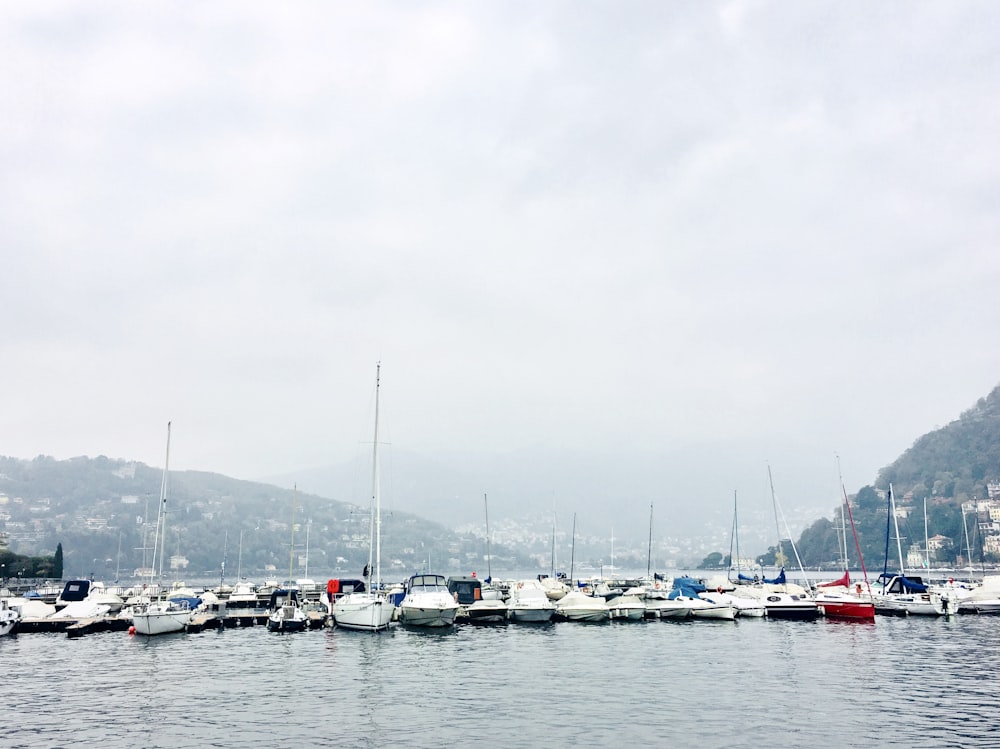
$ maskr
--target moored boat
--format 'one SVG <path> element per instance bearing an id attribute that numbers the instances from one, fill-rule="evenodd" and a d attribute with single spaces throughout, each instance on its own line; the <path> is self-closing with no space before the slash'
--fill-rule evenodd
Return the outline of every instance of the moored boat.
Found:
<path id="1" fill-rule="evenodd" d="M 536 580 L 529 579 L 519 581 L 510 587 L 510 597 L 507 603 L 507 611 L 510 621 L 518 623 L 542 623 L 551 621 L 555 611 L 555 605 L 548 597 L 541 583 Z"/>
<path id="2" fill-rule="evenodd" d="M 556 609 L 555 616 L 561 619 L 580 622 L 601 622 L 610 620 L 610 610 L 606 602 L 601 598 L 586 595 L 582 592 L 574 591 L 563 596 L 555 605 Z"/>
<path id="3" fill-rule="evenodd" d="M 8 599 L 0 599 L 0 636 L 11 634 L 16 630 L 17 625 L 20 621 L 21 617 L 20 609 L 9 604 Z"/>
<path id="4" fill-rule="evenodd" d="M 274 632 L 295 632 L 304 630 L 309 620 L 300 604 L 299 593 L 298 589 L 286 589 L 282 588 L 274 591 L 271 595 L 270 602 L 270 612 L 267 624 L 268 630 Z"/>
<path id="5" fill-rule="evenodd" d="M 395 615 L 396 610 L 383 588 L 381 573 L 381 512 L 380 489 L 379 431 L 380 362 L 377 362 L 376 373 L 373 452 L 372 457 L 372 498 L 370 510 L 371 521 L 368 562 L 364 569 L 365 582 L 354 581 L 329 580 L 327 587 L 334 625 L 347 629 L 377 632 L 387 629 Z M 374 571 L 374 587 L 372 575 Z"/>
<path id="6" fill-rule="evenodd" d="M 413 626 L 428 627 L 445 627 L 453 625 L 459 606 L 448 589 L 446 580 L 443 576 L 434 574 L 417 574 L 411 576 L 406 583 L 405 594 L 398 607 L 399 622 Z"/>

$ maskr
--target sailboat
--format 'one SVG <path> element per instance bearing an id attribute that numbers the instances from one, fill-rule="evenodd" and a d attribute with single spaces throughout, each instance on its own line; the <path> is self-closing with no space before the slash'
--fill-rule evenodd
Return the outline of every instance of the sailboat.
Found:
<path id="1" fill-rule="evenodd" d="M 288 583 L 287 587 L 274 590 L 271 594 L 269 604 L 270 611 L 267 624 L 268 630 L 274 632 L 294 632 L 304 630 L 308 620 L 305 612 L 302 608 L 298 589 L 293 585 L 292 581 L 294 566 L 294 535 L 295 497 L 298 485 L 294 485 L 293 493 L 289 570 Z"/>
<path id="2" fill-rule="evenodd" d="M 874 595 L 876 612 L 880 614 L 941 616 L 946 613 L 944 602 L 939 594 L 930 591 L 919 576 L 906 576 L 899 531 L 893 489 L 890 482 L 888 493 L 888 513 L 886 531 L 885 554 L 883 572 L 879 579 L 882 581 L 882 590 Z M 896 537 L 900 571 L 898 575 L 891 575 L 888 570 L 890 523 L 894 525 Z"/>
<path id="3" fill-rule="evenodd" d="M 175 600 L 166 598 L 158 601 L 152 601 L 133 612 L 133 629 L 135 633 L 149 636 L 184 631 L 193 612 L 188 599 Z M 153 551 L 153 565 L 156 566 L 156 553 L 159 549 L 159 562 L 157 575 L 162 576 L 163 559 L 165 543 L 169 469 L 171 422 L 167 423 L 167 440 L 165 464 L 161 484 L 161 489 Z M 154 571 L 151 565 L 150 572 L 149 589 L 153 589 Z"/>
<path id="4" fill-rule="evenodd" d="M 875 605 L 873 601 L 869 582 L 846 489 L 841 478 L 841 489 L 845 503 L 841 506 L 842 558 L 845 572 L 843 576 L 837 580 L 816 585 L 822 590 L 816 594 L 815 598 L 821 612 L 828 618 L 875 621 Z M 850 590 L 851 585 L 848 562 L 846 527 L 844 506 L 850 519 L 856 547 L 867 590 L 867 597 L 863 597 L 861 584 L 857 583 L 854 594 Z"/>
<path id="5" fill-rule="evenodd" d="M 768 618 L 796 619 L 815 619 L 820 613 L 816 603 L 800 586 L 789 585 L 783 565 L 778 575 L 772 579 L 763 578 L 765 594 L 763 600 Z M 773 478 L 770 465 L 768 465 L 768 476 L 778 539 L 776 562 L 783 558 L 781 529 L 778 521 L 779 515 L 779 507 L 774 488 Z M 805 572 L 789 531 L 788 534 L 789 542 L 804 578 Z"/>
<path id="6" fill-rule="evenodd" d="M 369 548 L 369 561 L 365 568 L 366 590 L 341 595 L 333 604 L 333 616 L 336 626 L 348 629 L 378 632 L 388 628 L 395 610 L 382 589 L 381 570 L 381 523 L 379 457 L 379 415 L 380 363 L 378 361 L 376 371 L 375 415 L 373 454 L 371 521 L 371 530 Z M 373 558 L 374 562 L 375 584 L 372 584 Z"/>

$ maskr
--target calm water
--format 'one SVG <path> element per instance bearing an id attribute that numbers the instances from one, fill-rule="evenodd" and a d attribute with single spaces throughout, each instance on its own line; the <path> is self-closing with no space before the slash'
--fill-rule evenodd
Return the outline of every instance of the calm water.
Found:
<path id="1" fill-rule="evenodd" d="M 1 747 L 241 747 L 273 740 L 272 746 L 442 747 L 476 743 L 482 747 L 586 746 L 809 747 L 888 746 L 931 747 L 1000 745 L 994 714 L 1000 699 L 1000 618 L 965 616 L 946 619 L 879 618 L 875 624 L 762 620 L 585 624 L 565 622 L 542 626 L 458 627 L 445 633 L 398 628 L 379 635 L 325 629 L 281 636 L 259 627 L 145 638 L 110 632 L 76 639 L 54 634 L 25 634 L 0 640 L 4 709 L 0 729 Z"/>

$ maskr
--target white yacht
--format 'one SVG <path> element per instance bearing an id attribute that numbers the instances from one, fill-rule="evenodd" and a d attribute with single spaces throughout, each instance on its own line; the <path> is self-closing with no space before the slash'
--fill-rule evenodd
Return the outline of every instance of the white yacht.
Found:
<path id="1" fill-rule="evenodd" d="M 148 636 L 180 632 L 185 630 L 193 613 L 192 609 L 187 599 L 155 601 L 135 610 L 133 614 L 133 626 L 135 633 Z"/>
<path id="2" fill-rule="evenodd" d="M 586 595 L 581 592 L 574 591 L 566 594 L 556 602 L 556 617 L 572 621 L 601 622 L 610 620 L 610 610 L 604 599 Z"/>
<path id="3" fill-rule="evenodd" d="M 459 605 L 448 589 L 446 580 L 443 576 L 434 574 L 418 574 L 410 577 L 406 585 L 406 592 L 399 606 L 399 621 L 405 624 L 428 627 L 447 627 L 454 623 Z"/>
<path id="4" fill-rule="evenodd" d="M 529 579 L 516 582 L 510 587 L 507 611 L 509 620 L 518 623 L 541 623 L 551 621 L 555 611 L 555 606 L 548 596 L 542 584 L 536 580 Z"/>

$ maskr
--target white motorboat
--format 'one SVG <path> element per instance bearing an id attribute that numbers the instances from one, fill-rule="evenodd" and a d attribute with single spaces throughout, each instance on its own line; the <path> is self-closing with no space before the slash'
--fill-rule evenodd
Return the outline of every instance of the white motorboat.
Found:
<path id="1" fill-rule="evenodd" d="M 55 602 L 56 609 L 61 609 L 72 603 L 83 601 L 91 591 L 92 583 L 90 579 L 71 579 L 66 582 Z"/>
<path id="2" fill-rule="evenodd" d="M 570 592 L 570 588 L 562 580 L 547 576 L 541 576 L 539 580 L 548 598 L 553 601 L 558 601 L 568 593 Z"/>
<path id="3" fill-rule="evenodd" d="M 21 618 L 20 609 L 9 604 L 8 599 L 0 599 L 0 636 L 8 635 L 14 632 Z"/>
<path id="4" fill-rule="evenodd" d="M 816 601 L 805 594 L 770 591 L 764 596 L 762 601 L 767 613 L 768 618 L 805 620 L 817 618 L 820 614 Z"/>
<path id="5" fill-rule="evenodd" d="M 365 569 L 366 584 L 359 584 L 357 589 L 341 593 L 339 579 L 332 587 L 328 583 L 333 620 L 336 626 L 348 629 L 377 632 L 388 628 L 395 614 L 395 609 L 383 589 L 381 577 L 381 522 L 379 444 L 379 416 L 380 366 L 377 362 L 372 469 L 371 535 L 369 545 L 369 561 Z M 375 574 L 375 589 L 371 590 L 373 570 Z"/>
<path id="6" fill-rule="evenodd" d="M 405 624 L 424 627 L 445 627 L 453 625 L 460 606 L 448 589 L 446 580 L 443 576 L 434 574 L 418 574 L 410 577 L 406 585 L 405 594 L 398 607 L 399 621 Z"/>
<path id="7" fill-rule="evenodd" d="M 518 582 L 510 587 L 510 595 L 507 605 L 508 620 L 518 623 L 542 623 L 551 621 L 555 611 L 555 605 L 548 597 L 541 583 L 537 580 L 527 579 Z"/>
<path id="8" fill-rule="evenodd" d="M 193 611 L 187 599 L 163 600 L 153 602 L 133 611 L 133 627 L 136 634 L 149 636 L 181 632 L 185 630 L 190 620 Z"/>
<path id="9" fill-rule="evenodd" d="M 762 602 L 758 599 L 741 597 L 729 593 L 716 591 L 715 593 L 701 594 L 703 599 L 717 603 L 730 604 L 733 608 L 736 616 L 741 617 L 764 617 L 766 614 L 766 608 Z"/>
<path id="10" fill-rule="evenodd" d="M 681 599 L 651 598 L 645 599 L 646 609 L 646 615 L 651 618 L 670 619 L 687 619 L 690 615 L 690 607 L 687 603 L 690 599 L 685 598 Z"/>
<path id="11" fill-rule="evenodd" d="M 110 614 L 114 615 L 120 612 L 124 605 L 124 600 L 117 594 L 107 589 L 104 583 L 100 582 L 93 582 L 85 599 L 97 604 L 107 606 Z"/>
<path id="12" fill-rule="evenodd" d="M 97 603 L 88 599 L 83 600 L 70 603 L 58 609 L 52 614 L 46 617 L 50 619 L 94 619 L 103 617 L 109 614 L 110 609 L 107 605 Z"/>
<path id="13" fill-rule="evenodd" d="M 555 617 L 571 621 L 590 622 L 601 622 L 610 620 L 610 610 L 604 599 L 586 595 L 580 592 L 574 591 L 567 594 L 557 601 L 555 605 Z"/>
<path id="14" fill-rule="evenodd" d="M 481 599 L 466 607 L 466 613 L 469 623 L 476 624 L 499 624 L 506 623 L 508 610 L 506 605 L 502 600 L 494 599 Z"/>
<path id="15" fill-rule="evenodd" d="M 630 589 L 620 595 L 605 600 L 609 610 L 611 619 L 621 621 L 642 621 L 646 615 L 646 605 L 636 592 L 632 592 L 636 589 Z"/>
<path id="16" fill-rule="evenodd" d="M 987 614 L 1000 613 L 1000 575 L 988 575 L 983 578 L 982 584 L 972 589 L 962 598 L 958 600 L 956 608 L 959 613 L 976 613 Z"/>
<path id="17" fill-rule="evenodd" d="M 295 632 L 304 630 L 308 622 L 308 618 L 299 601 L 299 591 L 295 589 L 278 589 L 271 594 L 269 607 L 270 611 L 267 624 L 268 630 L 274 632 Z"/>
<path id="18" fill-rule="evenodd" d="M 702 594 L 692 602 L 691 614 L 693 618 L 710 619 L 734 620 L 736 616 L 736 610 L 732 603 L 724 600 L 715 598 L 710 594 Z"/>

